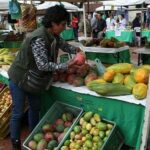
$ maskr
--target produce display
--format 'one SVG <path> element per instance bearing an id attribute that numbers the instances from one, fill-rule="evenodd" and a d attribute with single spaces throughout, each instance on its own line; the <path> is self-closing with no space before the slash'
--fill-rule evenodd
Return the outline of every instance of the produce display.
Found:
<path id="1" fill-rule="evenodd" d="M 80 118 L 79 123 L 79 124 L 75 126 L 73 130 L 70 134 L 70 137 L 65 141 L 63 147 L 62 145 L 61 150 L 99 150 L 107 140 L 113 128 L 113 125 L 109 123 L 105 122 L 101 119 L 100 115 L 96 113 L 94 113 L 90 111 L 91 112 L 87 112 Z"/>
<path id="2" fill-rule="evenodd" d="M 12 32 L 8 32 L 10 33 L 6 36 L 5 41 L 23 41 L 23 39 L 25 35 L 24 33 L 20 34 L 20 33 L 15 34 Z"/>
<path id="3" fill-rule="evenodd" d="M 12 98 L 10 94 L 10 91 L 6 91 L 8 92 L 4 92 L 2 96 L 1 94 L 0 103 L 0 118 L 10 106 L 12 103 Z"/>
<path id="4" fill-rule="evenodd" d="M 124 42 L 120 42 L 120 41 L 113 37 L 110 39 L 106 39 L 108 38 L 102 39 L 97 39 L 83 40 L 79 41 L 86 47 L 91 47 L 94 46 L 92 47 L 99 46 L 107 48 L 117 48 L 124 47 L 126 44 Z"/>
<path id="5" fill-rule="evenodd" d="M 147 94 L 148 86 L 149 75 L 150 69 L 150 65 L 144 65 L 139 67 L 135 67 L 131 64 L 125 63 L 118 63 L 120 64 L 115 64 L 106 68 L 106 72 L 100 77 L 96 80 L 94 80 L 88 83 L 87 86 L 90 90 L 94 91 L 99 94 L 101 95 L 108 96 L 113 96 L 128 95 L 133 94 L 135 98 L 139 100 L 142 99 L 146 98 Z"/>
<path id="6" fill-rule="evenodd" d="M 68 112 L 62 114 L 62 117 L 57 119 L 54 124 L 47 122 L 43 125 L 41 131 L 40 131 L 34 135 L 32 140 L 28 143 L 28 147 L 32 150 L 44 150 L 46 149 L 51 150 L 55 149 L 62 140 L 64 137 L 66 133 L 69 129 L 73 123 L 74 119 L 74 117 L 72 113 Z"/>
<path id="7" fill-rule="evenodd" d="M 77 86 L 81 86 L 85 85 L 89 82 L 95 79 L 97 79 L 98 75 L 97 77 L 97 68 L 93 66 L 88 65 L 90 64 L 85 63 L 86 59 L 85 55 L 82 53 L 78 53 L 74 58 L 75 64 L 76 65 L 69 68 L 68 69 L 67 71 L 62 73 L 63 72 L 58 72 L 54 73 L 53 77 L 53 81 L 56 82 L 58 81 L 63 82 L 67 82 L 72 85 Z M 78 67 L 75 66 L 82 66 L 78 68 Z"/>
<path id="8" fill-rule="evenodd" d="M 13 61 L 15 58 L 15 56 L 11 53 L 9 49 L 5 48 L 1 48 L 3 49 L 0 49 L 0 65 L 11 65 Z"/>
<path id="9" fill-rule="evenodd" d="M 124 42 L 120 42 L 120 41 L 113 37 L 110 39 L 103 39 L 100 43 L 101 48 L 102 47 L 109 48 L 117 48 L 124 47 L 126 44 Z"/>
<path id="10" fill-rule="evenodd" d="M 81 40 L 80 43 L 81 43 L 86 47 L 99 46 L 100 46 L 100 42 L 104 39 L 91 39 L 89 40 Z"/>

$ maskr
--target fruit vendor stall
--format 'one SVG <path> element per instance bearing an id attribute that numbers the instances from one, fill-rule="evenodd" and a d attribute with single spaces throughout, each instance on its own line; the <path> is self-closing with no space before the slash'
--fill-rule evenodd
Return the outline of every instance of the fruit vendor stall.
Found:
<path id="1" fill-rule="evenodd" d="M 102 39 L 104 40 L 99 39 L 95 39 L 81 40 L 80 43 L 75 42 L 71 42 L 69 43 L 75 46 L 79 46 L 86 54 L 87 59 L 91 60 L 95 60 L 97 58 L 101 60 L 101 62 L 105 63 L 106 64 L 112 64 L 122 62 L 130 63 L 130 57 L 129 46 L 128 46 L 123 42 L 118 41 L 116 38 L 113 38 L 109 39 Z"/>
<path id="2" fill-rule="evenodd" d="M 116 36 L 115 33 L 115 31 L 111 30 L 112 31 L 107 31 L 106 33 L 106 37 L 109 38 L 114 37 L 118 39 L 119 41 L 123 41 L 129 43 L 133 43 L 134 37 L 134 31 L 127 31 L 129 30 L 125 31 L 121 31 L 121 35 L 120 36 Z"/>
<path id="3" fill-rule="evenodd" d="M 132 68 L 132 64 L 118 64 L 110 66 L 107 70 L 104 74 L 103 78 L 99 78 L 97 79 L 93 72 L 92 75 L 87 74 L 85 80 L 86 86 L 83 86 L 83 80 L 80 78 L 73 75 L 74 81 L 70 75 L 66 80 L 63 74 L 59 75 L 62 77 L 59 82 L 54 83 L 50 90 L 42 94 L 42 106 L 41 115 L 43 116 L 55 101 L 58 101 L 82 108 L 85 111 L 91 111 L 95 112 L 99 114 L 104 118 L 115 122 L 119 128 L 124 137 L 125 143 L 126 144 L 139 150 L 140 150 L 141 141 L 144 119 L 144 114 L 146 105 L 146 101 L 148 100 L 147 92 L 147 88 L 148 88 L 146 84 L 148 79 L 148 75 L 149 75 L 148 71 L 150 67 L 145 65 L 138 68 Z M 2 70 L 0 72 L 1 76 L 0 77 L 0 81 L 4 82 L 8 85 L 8 76 L 6 71 Z M 135 69 L 137 69 L 134 75 L 134 81 L 131 76 Z M 73 73 L 73 69 L 68 71 Z M 69 83 L 60 83 L 65 81 Z M 116 70 L 115 74 L 112 70 Z M 133 87 L 133 92 L 130 91 Z M 90 66 L 86 64 L 86 67 Z M 56 74 L 55 76 L 55 82 L 56 80 Z M 144 83 L 138 83 L 142 81 Z M 91 72 L 94 70 L 90 70 Z M 143 74 L 143 76 L 140 75 Z"/>

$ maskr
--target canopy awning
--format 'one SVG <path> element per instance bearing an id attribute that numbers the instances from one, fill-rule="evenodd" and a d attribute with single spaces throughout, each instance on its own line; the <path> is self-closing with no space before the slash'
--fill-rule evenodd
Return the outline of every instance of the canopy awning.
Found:
<path id="1" fill-rule="evenodd" d="M 127 10 L 127 8 L 126 7 L 116 6 L 101 6 L 97 8 L 96 7 L 96 11 L 100 11 L 111 10 Z"/>
<path id="2" fill-rule="evenodd" d="M 45 2 L 42 4 L 36 6 L 37 10 L 43 10 L 51 7 L 57 5 L 63 5 L 65 9 L 70 10 L 78 10 L 79 8 L 77 6 L 67 2 L 63 2 L 59 3 L 61 2 L 52 1 L 50 2 Z"/>

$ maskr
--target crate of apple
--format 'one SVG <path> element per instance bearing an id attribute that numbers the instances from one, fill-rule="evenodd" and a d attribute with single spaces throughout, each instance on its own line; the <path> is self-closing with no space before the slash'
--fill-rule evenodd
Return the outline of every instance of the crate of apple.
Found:
<path id="1" fill-rule="evenodd" d="M 56 148 L 57 148 L 58 144 L 60 143 L 71 126 L 74 120 L 74 117 L 72 113 L 68 112 L 62 114 L 62 117 L 56 120 L 55 124 L 46 123 L 42 126 L 42 130 L 34 135 L 32 140 L 28 143 L 28 147 L 32 150 L 46 150 L 44 149 L 52 150 Z"/>

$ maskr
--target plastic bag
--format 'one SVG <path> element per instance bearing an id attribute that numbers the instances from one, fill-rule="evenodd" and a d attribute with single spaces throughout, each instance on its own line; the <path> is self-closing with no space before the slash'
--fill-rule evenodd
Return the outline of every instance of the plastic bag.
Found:
<path id="1" fill-rule="evenodd" d="M 9 12 L 11 16 L 11 19 L 18 19 L 16 20 L 20 19 L 22 14 L 21 15 L 21 11 L 20 2 L 19 4 L 17 0 L 11 0 L 9 3 Z"/>
<path id="2" fill-rule="evenodd" d="M 96 58 L 98 59 L 95 59 L 95 61 L 99 75 L 103 75 L 106 69 L 104 65 L 101 63 L 100 59 Z"/>

